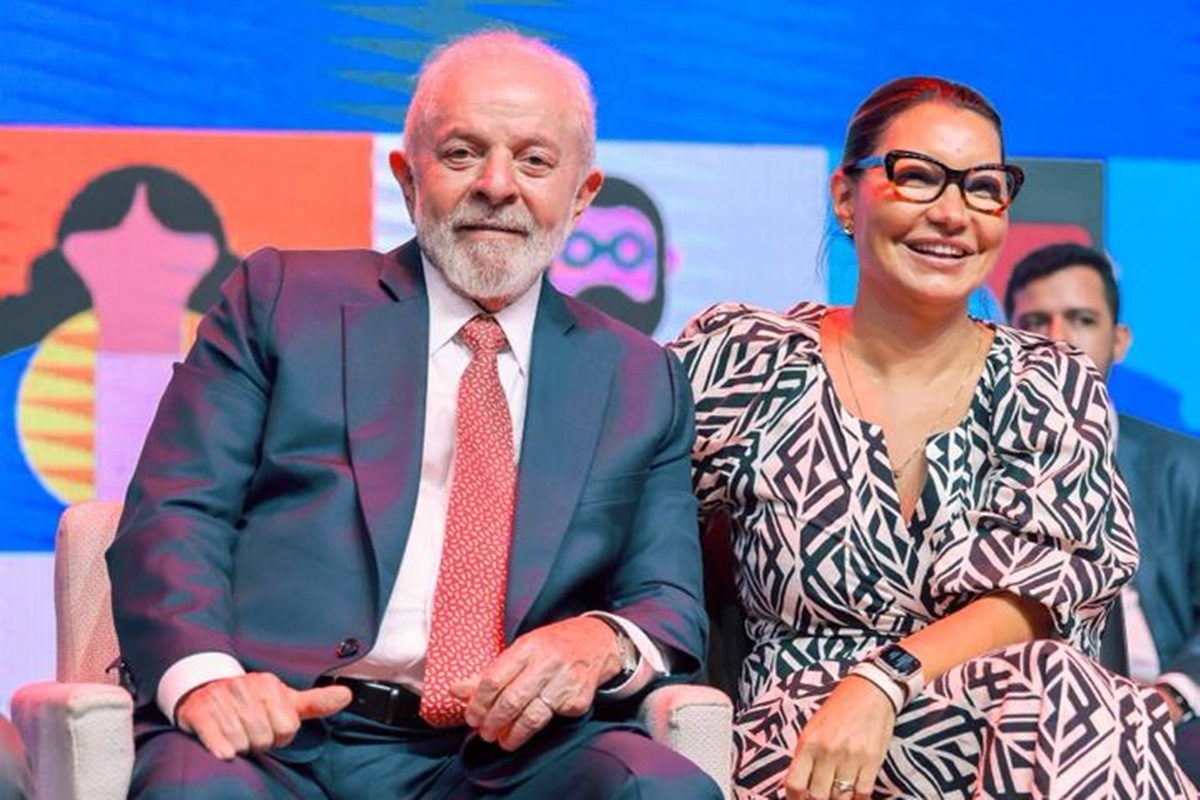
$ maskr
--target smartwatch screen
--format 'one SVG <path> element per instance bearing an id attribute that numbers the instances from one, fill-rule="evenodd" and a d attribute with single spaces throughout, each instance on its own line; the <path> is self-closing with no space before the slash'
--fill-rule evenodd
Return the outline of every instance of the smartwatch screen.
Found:
<path id="1" fill-rule="evenodd" d="M 907 676 L 913 674 L 920 669 L 921 665 L 917 658 L 899 646 L 892 645 L 885 648 L 879 652 L 877 658 L 892 669 L 898 674 Z"/>

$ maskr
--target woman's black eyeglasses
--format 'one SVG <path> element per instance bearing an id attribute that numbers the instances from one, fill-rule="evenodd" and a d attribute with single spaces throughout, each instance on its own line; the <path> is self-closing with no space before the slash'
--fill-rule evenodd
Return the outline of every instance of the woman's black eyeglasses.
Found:
<path id="1" fill-rule="evenodd" d="M 954 169 L 925 154 L 906 150 L 892 150 L 880 156 L 870 156 L 862 158 L 845 168 L 845 172 L 857 172 L 876 167 L 883 167 L 886 177 L 900 198 L 917 203 L 931 203 L 937 200 L 951 183 L 958 185 L 966 206 L 982 213 L 1000 215 L 1009 207 L 1017 195 L 1024 181 L 1024 171 L 1012 164 L 983 164 L 963 170 Z"/>

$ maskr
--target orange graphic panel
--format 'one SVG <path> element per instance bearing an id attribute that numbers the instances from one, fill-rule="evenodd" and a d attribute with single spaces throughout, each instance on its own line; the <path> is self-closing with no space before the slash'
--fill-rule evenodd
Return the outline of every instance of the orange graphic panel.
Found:
<path id="1" fill-rule="evenodd" d="M 223 224 L 229 250 L 243 256 L 263 245 L 321 248 L 371 246 L 371 138 L 366 135 L 142 131 L 16 127 L 0 129 L 0 296 L 26 291 L 30 264 L 38 255 L 55 247 L 59 221 L 70 202 L 90 180 L 109 170 L 132 165 L 157 166 L 176 173 L 195 185 L 212 203 Z"/>
<path id="2" fill-rule="evenodd" d="M 372 197 L 371 138 L 364 135 L 286 135 L 42 129 L 0 129 L 0 357 L 28 358 L 17 384 L 16 442 L 31 472 L 51 495 L 65 503 L 92 497 L 121 498 L 172 367 L 193 339 L 198 317 L 216 300 L 219 284 L 241 257 L 264 245 L 320 249 L 370 246 Z"/>

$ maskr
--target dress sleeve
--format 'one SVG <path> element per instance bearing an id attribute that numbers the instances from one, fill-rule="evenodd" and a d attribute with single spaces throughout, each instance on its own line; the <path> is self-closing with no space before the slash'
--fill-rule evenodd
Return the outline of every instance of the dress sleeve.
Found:
<path id="1" fill-rule="evenodd" d="M 743 404 L 736 402 L 736 397 L 727 397 L 724 388 L 727 379 L 736 369 L 740 348 L 739 324 L 752 310 L 749 306 L 736 303 L 721 303 L 707 308 L 688 321 L 679 336 L 667 345 L 681 360 L 695 399 L 696 435 L 692 456 L 693 482 L 701 517 L 707 517 L 722 505 L 728 478 L 728 454 L 723 455 L 741 415 Z"/>
<path id="2" fill-rule="evenodd" d="M 1057 635 L 1094 657 L 1109 605 L 1137 568 L 1138 552 L 1127 491 L 1114 462 L 1112 412 L 1101 376 L 1078 354 L 1047 342 L 1017 344 L 1010 367 L 998 377 L 990 433 L 990 459 L 972 506 L 953 523 L 957 528 L 940 543 L 933 569 L 932 591 L 947 611 L 989 592 L 1005 590 L 1043 604 L 1050 612 Z"/>

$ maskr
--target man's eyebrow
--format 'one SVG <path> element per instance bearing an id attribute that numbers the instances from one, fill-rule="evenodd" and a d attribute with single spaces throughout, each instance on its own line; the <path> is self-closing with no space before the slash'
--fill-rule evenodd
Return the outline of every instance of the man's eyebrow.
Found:
<path id="1" fill-rule="evenodd" d="M 432 139 L 437 142 L 442 143 L 454 139 L 460 139 L 470 141 L 479 138 L 468 129 L 462 126 L 456 125 L 437 130 L 432 132 Z"/>

